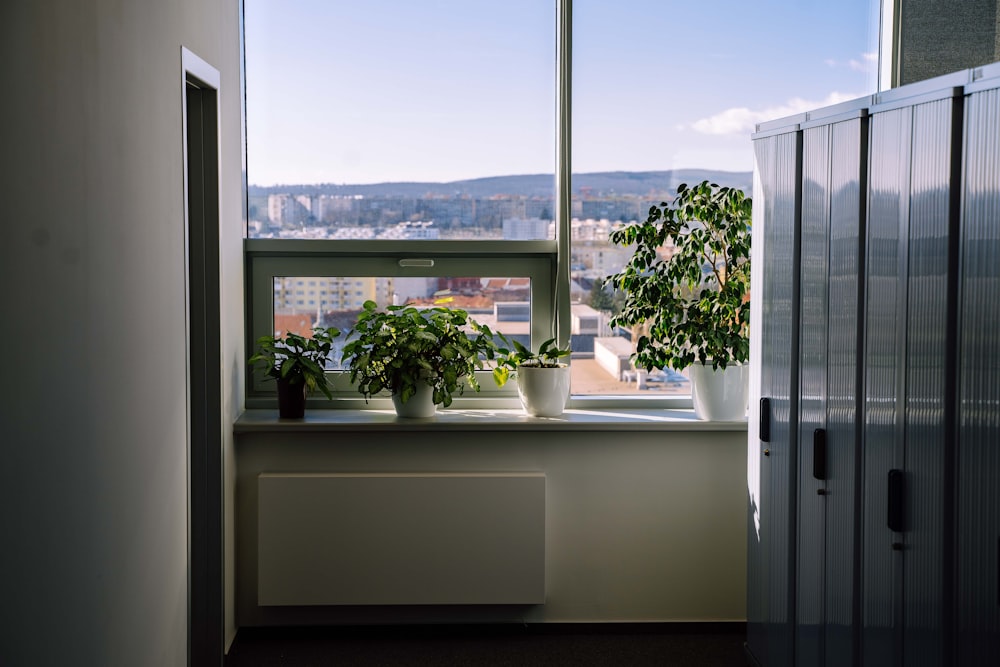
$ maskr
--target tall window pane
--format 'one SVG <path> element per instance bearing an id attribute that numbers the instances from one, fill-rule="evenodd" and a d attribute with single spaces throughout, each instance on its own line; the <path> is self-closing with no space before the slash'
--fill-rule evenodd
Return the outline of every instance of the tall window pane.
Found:
<path id="1" fill-rule="evenodd" d="M 245 23 L 249 229 L 250 237 L 389 239 L 453 239 L 552 238 L 554 159 L 555 4 L 541 0 L 507 0 L 497 3 L 439 0 L 420 2 L 409 0 L 245 0 Z"/>
<path id="2" fill-rule="evenodd" d="M 875 91 L 877 79 L 877 23 L 871 20 L 878 3 L 865 0 L 834 2 L 790 0 L 695 2 L 688 0 L 573 0 L 573 155 L 572 292 L 575 307 L 603 325 L 600 336 L 574 335 L 573 393 L 690 393 L 689 383 L 672 373 L 647 376 L 630 368 L 631 333 L 608 330 L 606 323 L 616 307 L 615 295 L 602 289 L 600 279 L 618 270 L 631 252 L 609 245 L 607 235 L 614 226 L 645 219 L 650 204 L 671 200 L 680 182 L 695 183 L 704 179 L 752 192 L 753 153 L 750 136 L 756 123 L 859 97 Z"/>

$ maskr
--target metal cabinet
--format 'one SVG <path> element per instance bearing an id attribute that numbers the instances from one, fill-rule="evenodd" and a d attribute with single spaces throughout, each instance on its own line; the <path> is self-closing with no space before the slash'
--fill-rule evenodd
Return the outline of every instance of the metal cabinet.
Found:
<path id="1" fill-rule="evenodd" d="M 859 381 L 858 362 L 867 129 L 867 98 L 761 127 L 754 138 L 758 185 L 755 204 L 755 242 L 762 246 L 754 265 L 767 267 L 757 288 L 763 302 L 760 311 L 760 429 L 752 428 L 748 465 L 752 515 L 748 570 L 748 651 L 755 662 L 770 666 L 850 664 L 854 653 L 854 588 L 857 571 L 855 555 Z"/>
<path id="2" fill-rule="evenodd" d="M 759 126 L 755 136 L 754 266 L 764 268 L 752 290 L 758 306 L 751 355 L 760 363 L 760 424 L 751 425 L 748 446 L 749 539 L 748 550 L 748 654 L 764 667 L 1000 665 L 1000 64 L 908 86 L 843 105 Z"/>

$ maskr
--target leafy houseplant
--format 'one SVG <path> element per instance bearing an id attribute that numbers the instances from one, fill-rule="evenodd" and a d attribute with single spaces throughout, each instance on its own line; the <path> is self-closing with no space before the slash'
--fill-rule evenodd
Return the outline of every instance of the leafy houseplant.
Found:
<path id="1" fill-rule="evenodd" d="M 517 379 L 519 397 L 525 411 L 531 416 L 556 417 L 562 414 L 569 394 L 570 385 L 569 366 L 559 359 L 569 356 L 572 351 L 568 348 L 559 348 L 554 337 L 542 343 L 536 354 L 516 340 L 510 341 L 514 350 L 503 348 L 499 350 L 498 362 L 493 372 L 494 381 L 502 387 L 513 374 Z M 506 340 L 501 333 L 500 338 Z"/>
<path id="2" fill-rule="evenodd" d="M 516 375 L 517 370 L 521 367 L 556 368 L 566 366 L 558 360 L 570 355 L 572 351 L 568 348 L 558 348 L 555 338 L 551 338 L 542 343 L 537 354 L 516 340 L 508 340 L 501 334 L 497 334 L 501 339 L 511 344 L 514 349 L 500 348 L 498 352 L 497 364 L 493 371 L 493 377 L 498 386 L 503 387 L 511 375 Z"/>
<path id="3" fill-rule="evenodd" d="M 311 338 L 290 332 L 283 337 L 267 335 L 257 339 L 257 352 L 247 360 L 250 365 L 262 365 L 265 373 L 276 380 L 279 399 L 279 415 L 285 418 L 301 418 L 304 414 L 306 393 L 319 389 L 328 399 L 333 399 L 325 375 L 324 365 L 333 348 L 334 340 L 341 333 L 337 328 L 326 328 L 314 328 Z"/>
<path id="4" fill-rule="evenodd" d="M 746 363 L 749 355 L 749 315 L 751 200 L 740 190 L 703 181 L 692 187 L 680 184 L 674 201 L 651 207 L 645 222 L 620 228 L 611 233 L 611 241 L 622 246 L 635 245 L 633 255 L 621 271 L 608 277 L 611 284 L 626 295 L 622 309 L 610 322 L 612 326 L 629 326 L 640 332 L 635 343 L 635 366 L 647 369 L 670 367 L 680 371 L 694 365 L 717 370 Z"/>
<path id="5" fill-rule="evenodd" d="M 454 394 L 463 392 L 466 384 L 479 392 L 475 371 L 483 368 L 485 359 L 494 359 L 497 349 L 491 329 L 473 321 L 465 310 L 436 306 L 421 309 L 411 306 L 390 306 L 380 311 L 375 301 L 366 301 L 353 329 L 347 334 L 348 342 L 344 348 L 343 359 L 349 368 L 351 380 L 366 400 L 384 390 L 391 391 L 399 413 L 405 416 L 431 416 L 436 405 L 450 406 Z M 423 409 L 404 407 L 427 387 L 431 397 Z"/>

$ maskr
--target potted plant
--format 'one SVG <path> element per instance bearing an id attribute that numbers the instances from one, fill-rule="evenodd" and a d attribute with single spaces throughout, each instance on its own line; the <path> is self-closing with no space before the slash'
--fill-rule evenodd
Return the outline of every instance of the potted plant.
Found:
<path id="1" fill-rule="evenodd" d="M 570 370 L 569 365 L 558 360 L 571 354 L 570 348 L 558 348 L 555 337 L 541 343 L 537 353 L 533 353 L 525 346 L 516 340 L 509 341 L 514 350 L 500 348 L 497 364 L 493 372 L 494 379 L 498 386 L 504 386 L 512 374 L 516 377 L 520 401 L 526 413 L 532 416 L 557 417 L 562 414 L 569 395 L 570 385 Z M 502 334 L 497 334 L 503 341 L 508 342 Z"/>
<path id="2" fill-rule="evenodd" d="M 748 386 L 749 326 L 751 199 L 739 190 L 703 181 L 695 186 L 679 185 L 675 200 L 651 207 L 646 221 L 612 231 L 611 241 L 621 246 L 635 245 L 633 255 L 620 272 L 608 277 L 614 287 L 626 296 L 621 311 L 611 319 L 611 326 L 636 327 L 634 359 L 636 367 L 648 370 L 668 367 L 678 370 L 689 368 L 695 410 L 702 419 L 735 420 L 745 416 Z"/>
<path id="3" fill-rule="evenodd" d="M 265 373 L 276 380 L 280 418 L 300 418 L 304 416 L 306 394 L 318 389 L 329 399 L 333 398 L 328 386 L 324 366 L 334 346 L 334 339 L 341 333 L 337 328 L 326 328 L 314 328 L 310 337 L 289 332 L 283 337 L 267 335 L 257 339 L 257 352 L 247 360 L 250 365 L 262 365 Z"/>
<path id="4" fill-rule="evenodd" d="M 428 417 L 434 414 L 437 404 L 447 408 L 452 402 L 454 393 L 462 394 L 466 385 L 479 392 L 475 371 L 484 368 L 484 359 L 493 359 L 498 349 L 489 328 L 473 321 L 466 311 L 437 305 L 427 308 L 408 306 L 392 306 L 380 311 L 375 301 L 365 302 L 352 330 L 348 332 L 342 360 L 346 362 L 352 382 L 366 399 L 385 390 L 390 391 L 398 415 L 405 417 Z"/>

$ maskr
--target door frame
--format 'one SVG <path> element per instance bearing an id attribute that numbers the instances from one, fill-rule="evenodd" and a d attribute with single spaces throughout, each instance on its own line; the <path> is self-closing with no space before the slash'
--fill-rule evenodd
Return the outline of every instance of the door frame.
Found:
<path id="1" fill-rule="evenodd" d="M 189 50 L 181 46 L 183 117 L 185 310 L 186 320 L 188 539 L 188 665 L 223 665 L 224 645 L 224 610 L 223 435 L 222 430 L 223 386 L 221 363 L 221 310 L 219 114 L 220 72 Z"/>

